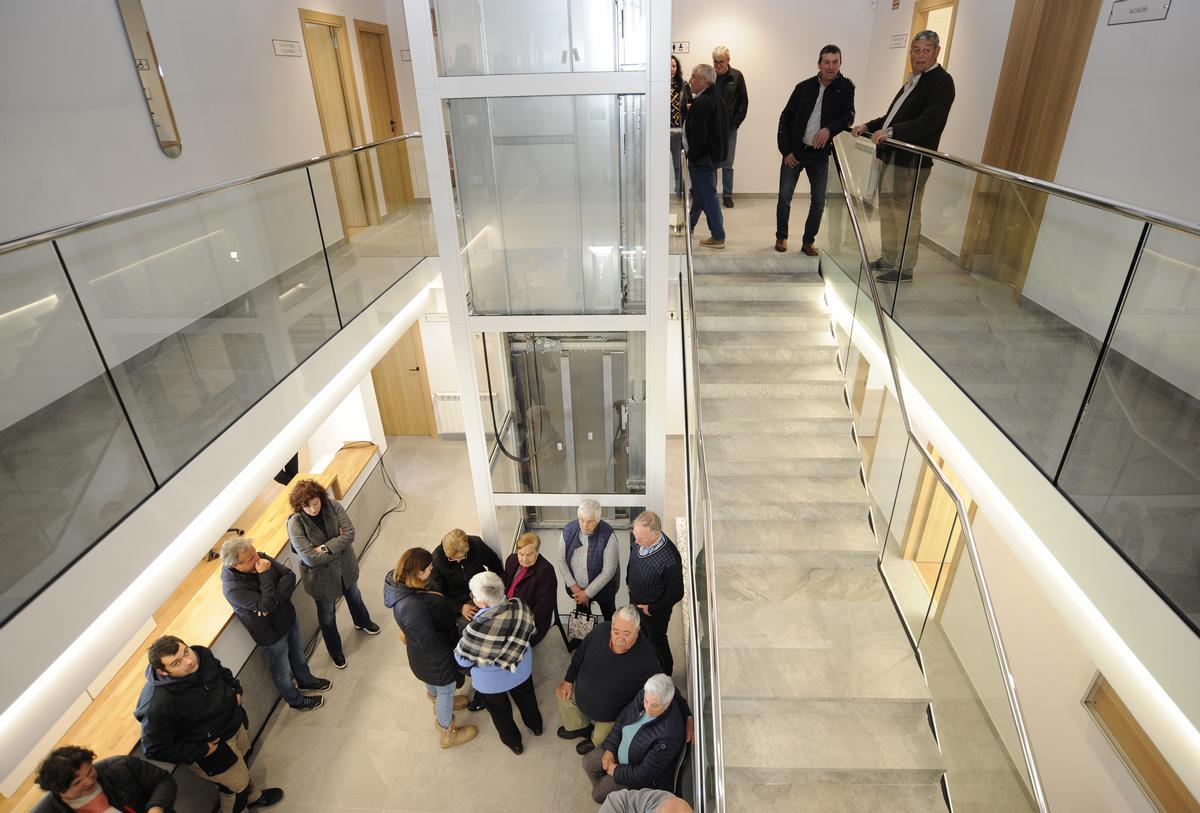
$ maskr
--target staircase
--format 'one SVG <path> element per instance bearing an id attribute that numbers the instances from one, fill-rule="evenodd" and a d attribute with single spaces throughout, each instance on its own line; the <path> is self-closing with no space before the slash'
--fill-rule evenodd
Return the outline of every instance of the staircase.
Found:
<path id="1" fill-rule="evenodd" d="M 728 813 L 825 813 L 947 811 L 939 783 L 944 766 L 927 718 L 928 689 L 877 568 L 877 545 L 867 521 L 868 506 L 829 320 L 815 263 L 798 270 L 796 258 L 754 274 L 738 270 L 730 258 L 694 259 L 701 412 L 713 518 L 726 800 Z"/>

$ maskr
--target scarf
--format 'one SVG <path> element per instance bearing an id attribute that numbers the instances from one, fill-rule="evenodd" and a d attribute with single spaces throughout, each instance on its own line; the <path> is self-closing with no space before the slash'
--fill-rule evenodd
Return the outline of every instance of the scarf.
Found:
<path id="1" fill-rule="evenodd" d="M 455 652 L 478 666 L 494 665 L 514 673 L 528 648 L 536 629 L 532 611 L 521 599 L 509 599 L 497 606 L 495 610 L 482 619 L 472 620 L 464 630 Z"/>

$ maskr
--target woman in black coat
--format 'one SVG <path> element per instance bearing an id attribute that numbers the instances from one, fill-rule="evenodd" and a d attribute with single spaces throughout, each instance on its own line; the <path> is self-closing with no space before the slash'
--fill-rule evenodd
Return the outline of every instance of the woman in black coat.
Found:
<path id="1" fill-rule="evenodd" d="M 540 554 L 540 538 L 534 533 L 525 533 L 517 539 L 515 552 L 509 555 L 505 565 L 503 577 L 507 599 L 520 598 L 532 609 L 537 630 L 531 639 L 531 644 L 535 646 L 543 639 L 552 626 L 557 608 L 557 574 L 553 565 Z"/>
<path id="2" fill-rule="evenodd" d="M 385 576 L 384 597 L 385 605 L 392 610 L 406 647 L 410 668 L 415 676 L 425 684 L 429 697 L 434 704 L 436 721 L 441 738 L 441 748 L 447 748 L 467 742 L 477 735 L 477 727 L 469 725 L 457 728 L 454 713 L 467 705 L 466 698 L 453 694 L 462 678 L 453 658 L 453 652 L 459 636 L 455 613 L 443 595 L 426 588 L 433 569 L 433 554 L 422 548 L 411 548 L 403 553 L 394 570 Z"/>

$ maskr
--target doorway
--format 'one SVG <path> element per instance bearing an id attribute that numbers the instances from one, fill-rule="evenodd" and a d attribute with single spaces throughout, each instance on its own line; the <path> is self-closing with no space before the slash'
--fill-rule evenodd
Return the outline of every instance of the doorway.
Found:
<path id="1" fill-rule="evenodd" d="M 957 0 L 917 0 L 914 9 L 909 41 L 910 45 L 914 37 L 923 30 L 932 30 L 938 34 L 941 51 L 937 60 L 942 67 L 948 69 L 954 25 L 957 8 Z M 905 64 L 905 80 L 911 71 L 911 65 L 906 57 Z"/>
<path id="2" fill-rule="evenodd" d="M 436 438 L 436 427 L 419 323 L 415 323 L 408 330 L 384 356 L 372 370 L 372 378 L 385 435 L 426 435 Z"/>
<path id="3" fill-rule="evenodd" d="M 403 134 L 405 130 L 400 107 L 389 33 L 386 25 L 356 19 L 354 23 L 357 36 L 372 135 L 375 141 Z M 383 191 L 384 203 L 388 213 L 395 212 L 414 199 L 408 152 L 404 142 L 376 148 Z"/>
<path id="4" fill-rule="evenodd" d="M 335 15 L 301 9 L 299 13 L 326 151 L 331 153 L 366 144 L 345 19 Z M 335 191 L 344 232 L 348 238 L 361 229 L 379 224 L 379 214 L 369 154 L 357 153 L 331 162 Z"/>

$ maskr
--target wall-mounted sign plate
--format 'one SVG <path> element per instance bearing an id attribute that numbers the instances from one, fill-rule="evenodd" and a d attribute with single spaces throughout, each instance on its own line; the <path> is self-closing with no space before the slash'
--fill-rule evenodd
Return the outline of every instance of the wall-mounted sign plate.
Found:
<path id="1" fill-rule="evenodd" d="M 301 45 L 299 41 L 272 39 L 273 48 L 275 56 L 298 57 L 302 56 Z"/>
<path id="2" fill-rule="evenodd" d="M 1118 25 L 1142 22 L 1162 20 L 1166 19 L 1170 5 L 1170 0 L 1113 0 L 1107 25 Z"/>
<path id="3" fill-rule="evenodd" d="M 690 41 L 680 41 L 678 42 L 672 42 L 672 48 L 671 50 L 672 54 L 685 54 L 690 52 Z"/>
<path id="4" fill-rule="evenodd" d="M 901 49 L 906 47 L 908 34 L 898 33 L 900 34 L 894 34 L 889 36 L 889 49 Z"/>

